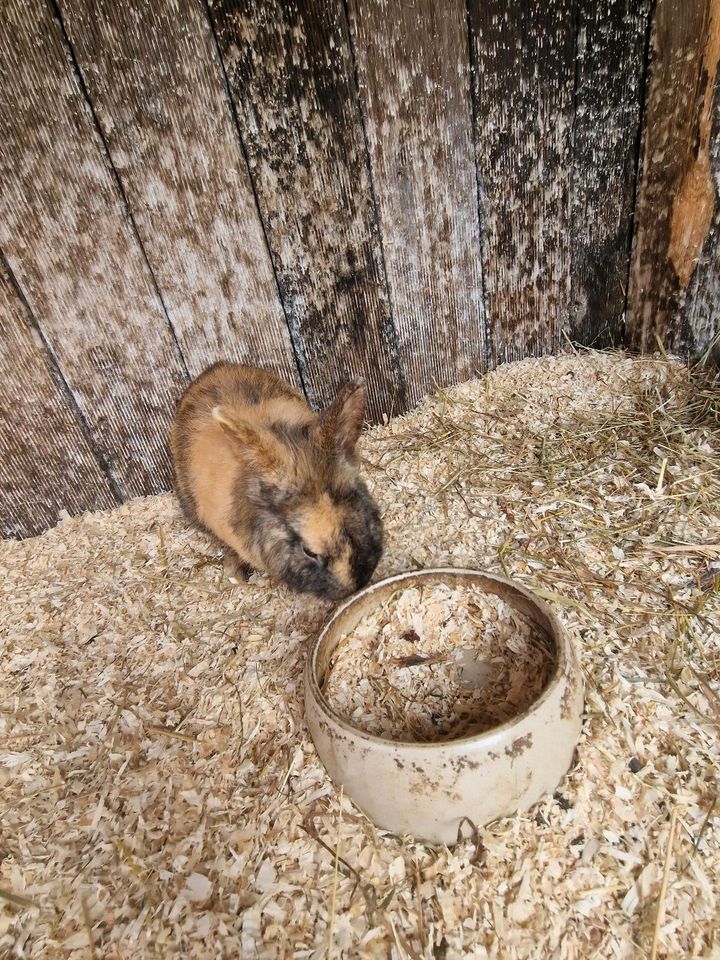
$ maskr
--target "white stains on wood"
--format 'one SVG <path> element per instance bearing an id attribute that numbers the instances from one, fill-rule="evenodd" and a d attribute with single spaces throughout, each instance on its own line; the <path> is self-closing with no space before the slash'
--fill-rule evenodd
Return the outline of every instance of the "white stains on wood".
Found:
<path id="1" fill-rule="evenodd" d="M 633 347 L 653 348 L 658 337 L 668 349 L 694 353 L 711 339 L 706 308 L 694 304 L 697 293 L 692 282 L 699 259 L 708 264 L 716 258 L 709 250 L 703 259 L 702 248 L 713 247 L 718 232 L 710 230 L 717 198 L 711 167 L 712 104 L 717 90 L 716 77 L 720 50 L 718 0 L 692 0 L 679 6 L 668 0 L 658 0 L 654 13 L 651 42 L 652 52 L 645 117 L 645 140 L 636 214 L 636 233 L 631 274 L 628 332 Z M 712 272 L 718 268 L 714 265 L 703 276 L 714 287 Z"/>
<path id="2" fill-rule="evenodd" d="M 705 241 L 704 248 L 698 264 L 692 287 L 692 299 L 688 309 L 688 326 L 692 339 L 692 353 L 698 357 L 704 357 L 709 351 L 716 367 L 720 367 L 720 204 L 717 199 L 720 195 L 720 137 L 711 137 L 710 150 L 710 163 L 713 177 L 716 200 L 713 221 Z M 715 84 L 714 129 L 720 129 L 720 85 Z"/>
<path id="3" fill-rule="evenodd" d="M 271 367 L 295 385 L 299 383 L 292 347 L 241 146 L 224 89 L 224 78 L 204 6 L 197 2 L 179 4 L 174 0 L 160 0 L 151 4 L 120 4 L 107 0 L 62 0 L 61 6 L 68 33 L 146 253 L 191 375 L 195 375 L 219 358 Z"/>
<path id="4" fill-rule="evenodd" d="M 428 0 L 409 5 L 393 0 L 350 1 L 350 13 L 375 191 L 378 201 L 389 290 L 409 401 L 413 403 L 436 387 L 466 379 L 487 366 L 477 192 L 472 136 L 472 115 L 465 3 L 455 0 L 442 6 Z"/>
<path id="5" fill-rule="evenodd" d="M 0 49 L 0 244 L 87 422 L 96 445 L 109 464 L 118 487 L 127 497 L 166 489 L 171 477 L 166 438 L 174 402 L 185 379 L 176 346 L 108 166 L 93 122 L 70 65 L 56 25 L 44 3 L 18 1 L 5 5 Z"/>
<path id="6" fill-rule="evenodd" d="M 582 343 L 605 346 L 622 342 L 628 276 L 634 183 L 639 133 L 641 94 L 649 1 L 615 0 L 600 4 L 590 0 L 582 0 L 578 7 L 578 23 L 573 158 L 571 260 L 571 335 Z"/>
<path id="7" fill-rule="evenodd" d="M 369 415 L 373 418 L 402 409 L 405 401 L 384 279 L 365 145 L 355 87 L 345 13 L 341 0 L 323 0 L 298 7 L 273 1 L 232 3 L 219 1 L 211 6 L 247 150 L 248 160 L 266 226 L 283 300 L 299 358 L 304 383 L 314 405 L 329 402 L 340 382 L 348 376 L 365 375 L 369 390 Z"/>
<path id="8" fill-rule="evenodd" d="M 39 533 L 56 522 L 61 507 L 73 512 L 102 509 L 116 505 L 117 501 L 89 445 L 77 414 L 70 407 L 66 394 L 54 378 L 47 353 L 10 281 L 4 267 L 0 263 L 0 537 L 24 537 Z"/>
<path id="9" fill-rule="evenodd" d="M 472 50 L 476 63 L 475 87 L 477 110 L 475 145 L 482 200 L 484 280 L 494 359 L 498 362 L 551 351 L 560 344 L 569 325 L 571 251 L 570 230 L 570 186 L 572 162 L 572 118 L 575 48 L 575 3 L 571 0 L 556 0 L 543 4 L 509 4 L 503 0 L 469 0 Z"/>
<path id="10" fill-rule="evenodd" d="M 51 352 L 45 359 L 19 306 L 3 306 L 5 407 L 27 395 L 32 418 L 5 429 L 0 477 L 12 534 L 52 521 L 59 506 L 103 505 L 111 486 L 91 452 L 98 450 L 123 497 L 166 488 L 171 480 L 165 442 L 171 409 L 184 381 L 183 357 L 192 374 L 220 356 L 271 365 L 290 380 L 302 380 L 316 406 L 328 400 L 344 377 L 363 374 L 369 381 L 371 418 L 398 412 L 425 392 L 506 359 L 553 350 L 569 335 L 601 345 L 621 337 L 648 0 L 551 0 L 545 5 L 482 0 L 438 5 L 426 0 L 348 0 L 353 46 L 342 0 L 318 0 L 297 6 L 273 0 L 209 0 L 249 161 L 246 167 L 204 1 L 164 0 L 143 4 L 59 0 L 93 110 L 86 102 L 57 24 L 40 0 L 5 4 L 0 48 L 0 242 Z M 654 346 L 656 332 L 669 348 L 700 354 L 717 338 L 720 295 L 720 175 L 718 54 L 720 0 L 656 1 L 630 298 L 628 336 L 634 346 Z M 119 190 L 95 125 L 94 110 L 122 186 Z M 74 398 L 53 378 L 59 369 Z"/>

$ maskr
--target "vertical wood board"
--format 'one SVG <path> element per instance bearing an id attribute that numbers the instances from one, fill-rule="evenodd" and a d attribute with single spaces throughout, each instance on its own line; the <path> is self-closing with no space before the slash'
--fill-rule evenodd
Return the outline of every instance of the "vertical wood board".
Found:
<path id="1" fill-rule="evenodd" d="M 571 249 L 570 191 L 572 168 L 572 132 L 575 55 L 576 3 L 572 0 L 550 0 L 542 4 L 496 0 L 468 0 L 476 109 L 475 148 L 480 181 L 484 281 L 494 363 L 498 363 L 553 351 L 561 342 L 569 324 Z"/>
<path id="2" fill-rule="evenodd" d="M 715 187 L 715 201 L 712 225 L 709 231 L 699 260 L 686 310 L 686 319 L 689 338 L 689 351 L 692 357 L 704 360 L 707 354 L 715 367 L 720 369 L 720 85 L 716 78 L 710 150 L 710 161 Z"/>
<path id="3" fill-rule="evenodd" d="M 667 349 L 693 352 L 692 310 L 688 308 L 688 296 L 695 271 L 710 234 L 718 194 L 711 158 L 713 105 L 720 48 L 720 0 L 688 0 L 680 6 L 668 0 L 657 0 L 651 34 L 651 59 L 645 115 L 644 147 L 636 213 L 636 231 L 631 272 L 628 335 L 631 346 L 642 349 L 654 349 L 658 338 Z"/>
<path id="4" fill-rule="evenodd" d="M 404 409 L 405 397 L 399 366 L 395 334 L 388 304 L 367 157 L 353 73 L 346 18 L 341 0 L 327 0 L 288 6 L 277 0 L 212 0 L 211 9 L 240 122 L 251 174 L 257 193 L 306 390 L 315 405 L 327 403 L 344 377 L 361 374 L 368 380 L 370 418 Z"/>
<path id="5" fill-rule="evenodd" d="M 166 439 L 174 403 L 186 379 L 178 351 L 102 149 L 102 145 L 71 66 L 57 24 L 44 3 L 15 1 L 5 6 L 0 55 L 0 244 L 90 429 L 94 443 L 108 463 L 117 486 L 125 496 L 141 495 L 166 489 L 171 479 Z"/>
<path id="6" fill-rule="evenodd" d="M 50 359 L 4 266 L 0 260 L 0 537 L 21 537 L 36 535 L 56 522 L 61 508 L 74 513 L 114 506 L 118 501 L 88 442 L 77 413 L 55 376 Z"/>
<path id="7" fill-rule="evenodd" d="M 576 74 L 573 161 L 571 252 L 571 338 L 598 348 L 621 344 L 624 334 L 624 317 L 627 295 L 634 196 L 649 7 L 649 0 L 612 0 L 599 4 L 591 0 L 580 0 L 578 11 L 577 69 Z"/>
<path id="8" fill-rule="evenodd" d="M 486 346 L 476 174 L 472 136 L 472 113 L 466 12 L 463 0 L 438 5 L 432 0 L 405 3 L 398 0 L 351 0 L 349 9 L 375 189 L 379 208 L 385 261 L 402 366 L 411 404 L 436 388 L 475 376 L 486 368 Z"/>
<path id="9" fill-rule="evenodd" d="M 152 3 L 117 3 L 112 0 L 61 0 L 63 19 L 103 134 L 190 373 L 194 375 L 219 358 L 273 367 L 282 376 L 298 385 L 299 379 L 289 335 L 239 138 L 227 99 L 225 81 L 204 3 L 199 0 L 158 0 Z"/>

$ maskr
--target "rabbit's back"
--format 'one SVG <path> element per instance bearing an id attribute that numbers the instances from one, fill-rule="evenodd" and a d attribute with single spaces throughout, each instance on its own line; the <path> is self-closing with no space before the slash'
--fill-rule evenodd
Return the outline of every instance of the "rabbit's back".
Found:
<path id="1" fill-rule="evenodd" d="M 210 367 L 188 386 L 178 402 L 170 438 L 171 452 L 175 474 L 176 491 L 183 510 L 189 518 L 228 542 L 217 527 L 221 525 L 225 534 L 227 525 L 214 517 L 228 517 L 234 500 L 234 490 L 241 466 L 219 424 L 213 417 L 213 410 L 220 406 L 232 410 L 246 422 L 262 429 L 278 421 L 290 429 L 312 421 L 315 417 L 302 395 L 271 371 L 235 363 L 219 362 Z"/>

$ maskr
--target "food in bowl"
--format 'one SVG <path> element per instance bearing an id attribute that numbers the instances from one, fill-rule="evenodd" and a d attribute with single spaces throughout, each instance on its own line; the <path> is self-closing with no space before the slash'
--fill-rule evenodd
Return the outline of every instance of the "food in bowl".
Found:
<path id="1" fill-rule="evenodd" d="M 347 722 L 369 734 L 394 741 L 435 743 L 475 735 L 496 727 L 524 711 L 539 697 L 550 678 L 555 661 L 555 649 L 548 635 L 532 617 L 496 594 L 487 592 L 475 584 L 447 584 L 431 582 L 398 590 L 379 607 L 365 614 L 336 646 L 324 677 L 322 691 L 333 710 Z"/>

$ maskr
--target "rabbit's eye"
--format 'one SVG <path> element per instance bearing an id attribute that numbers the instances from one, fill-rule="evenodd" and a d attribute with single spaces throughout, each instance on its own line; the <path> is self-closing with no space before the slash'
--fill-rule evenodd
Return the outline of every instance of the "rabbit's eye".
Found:
<path id="1" fill-rule="evenodd" d="M 321 566 L 327 566 L 328 558 L 322 555 L 316 553 L 310 550 L 305 546 L 303 544 L 302 549 L 303 554 L 309 559 Z"/>

